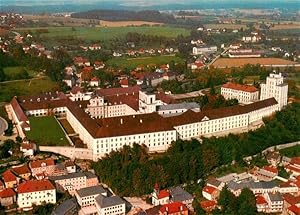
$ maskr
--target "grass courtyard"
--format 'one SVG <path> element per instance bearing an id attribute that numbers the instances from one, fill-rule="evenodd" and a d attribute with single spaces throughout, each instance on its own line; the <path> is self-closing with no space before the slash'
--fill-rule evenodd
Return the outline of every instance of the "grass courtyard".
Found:
<path id="1" fill-rule="evenodd" d="M 183 28 L 164 26 L 132 26 L 128 27 L 73 27 L 75 28 L 69 27 L 54 27 L 32 28 L 20 28 L 16 31 L 30 31 L 34 34 L 40 34 L 41 38 L 55 39 L 72 37 L 74 38 L 86 40 L 101 40 L 106 41 L 115 38 L 119 38 L 123 37 L 130 32 L 134 32 L 143 34 L 147 35 L 166 36 L 164 37 L 174 38 L 180 35 L 186 36 L 190 34 L 189 30 Z"/>
<path id="2" fill-rule="evenodd" d="M 27 138 L 35 142 L 39 145 L 56 146 L 64 146 L 69 145 L 69 143 L 65 136 L 65 135 L 59 124 L 57 123 L 56 119 L 52 116 L 48 116 L 44 117 L 31 117 L 29 118 L 30 122 L 31 130 L 27 132 L 26 131 Z"/>

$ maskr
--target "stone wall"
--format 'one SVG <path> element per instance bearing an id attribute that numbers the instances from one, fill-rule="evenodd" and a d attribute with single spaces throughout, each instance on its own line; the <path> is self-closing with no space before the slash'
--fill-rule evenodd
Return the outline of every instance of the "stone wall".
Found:
<path id="1" fill-rule="evenodd" d="M 52 146 L 39 146 L 39 150 L 42 151 L 46 152 L 50 152 L 62 155 L 71 159 L 82 159 L 93 160 L 93 154 L 91 149 L 81 148 L 70 147 Z"/>

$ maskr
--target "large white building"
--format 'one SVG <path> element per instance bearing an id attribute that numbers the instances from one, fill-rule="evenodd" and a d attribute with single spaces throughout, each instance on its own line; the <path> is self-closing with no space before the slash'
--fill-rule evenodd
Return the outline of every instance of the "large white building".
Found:
<path id="1" fill-rule="evenodd" d="M 149 152 L 161 152 L 166 151 L 173 141 L 180 139 L 188 140 L 192 138 L 200 138 L 203 136 L 214 136 L 225 135 L 231 133 L 239 133 L 254 129 L 262 123 L 262 118 L 271 115 L 279 110 L 278 104 L 274 98 L 270 98 L 242 106 L 237 106 L 199 112 L 198 107 L 183 108 L 182 105 L 174 105 L 168 106 L 169 101 L 163 95 L 151 93 L 151 89 L 147 88 L 130 87 L 124 88 L 101 89 L 92 95 L 90 100 L 85 100 L 85 96 L 79 94 L 84 92 L 78 90 L 70 95 L 63 95 L 59 93 L 28 97 L 14 98 L 13 102 L 19 104 L 18 112 L 24 111 L 28 115 L 40 116 L 49 115 L 64 115 L 72 127 L 86 146 L 89 151 L 89 158 L 95 160 L 99 159 L 107 153 L 118 150 L 126 146 L 132 146 L 134 143 L 146 146 Z M 162 108 L 165 104 L 167 108 Z M 14 112 L 13 107 L 10 111 Z M 123 106 L 125 110 L 120 107 Z M 128 107 L 132 109 L 125 109 Z"/>
<path id="2" fill-rule="evenodd" d="M 192 51 L 194 55 L 207 54 L 213 53 L 217 52 L 217 46 L 203 46 L 199 47 L 193 47 Z"/>
<path id="3" fill-rule="evenodd" d="M 274 97 L 278 103 L 280 109 L 287 105 L 288 97 L 288 85 L 284 83 L 283 77 L 281 73 L 277 74 L 271 73 L 267 79 L 266 78 L 266 83 L 262 83 L 261 85 L 261 89 L 260 100 L 263 100 Z"/>
<path id="4" fill-rule="evenodd" d="M 18 196 L 17 201 L 18 207 L 22 209 L 23 210 L 31 210 L 33 205 L 41 205 L 45 203 L 49 203 L 54 204 L 56 203 L 56 192 L 55 188 L 51 183 L 50 181 L 46 180 L 31 180 L 23 182 L 19 185 L 18 190 Z"/>
<path id="5" fill-rule="evenodd" d="M 259 91 L 253 86 L 244 85 L 233 83 L 225 83 L 221 88 L 221 95 L 226 99 L 237 99 L 239 102 L 240 103 L 246 104 L 260 100 L 259 99 Z"/>

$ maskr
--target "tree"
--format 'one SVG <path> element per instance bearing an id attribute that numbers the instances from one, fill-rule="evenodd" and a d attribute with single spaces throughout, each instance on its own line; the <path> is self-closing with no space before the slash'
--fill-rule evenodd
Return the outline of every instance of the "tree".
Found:
<path id="1" fill-rule="evenodd" d="M 200 206 L 199 202 L 195 199 L 194 199 L 192 203 L 192 204 L 195 214 L 200 215 L 205 215 L 206 213 L 205 212 Z"/>
<path id="2" fill-rule="evenodd" d="M 0 82 L 2 82 L 6 80 L 6 78 L 7 78 L 5 73 L 4 72 L 2 67 L 0 67 Z"/>
<path id="3" fill-rule="evenodd" d="M 235 214 L 237 210 L 237 204 L 236 206 L 237 201 L 236 197 L 229 191 L 227 185 L 225 185 L 225 186 L 222 190 L 220 194 L 218 203 L 221 207 L 221 212 L 222 210 L 223 214 Z"/>
<path id="4" fill-rule="evenodd" d="M 246 188 L 244 189 L 243 189 L 239 197 L 238 198 L 238 214 L 252 215 L 256 214 L 256 201 L 255 197 L 253 193 L 250 189 Z"/>

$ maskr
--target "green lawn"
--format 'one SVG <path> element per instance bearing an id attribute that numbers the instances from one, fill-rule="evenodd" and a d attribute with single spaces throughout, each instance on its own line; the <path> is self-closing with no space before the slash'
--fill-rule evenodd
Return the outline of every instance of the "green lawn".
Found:
<path id="1" fill-rule="evenodd" d="M 7 83 L 0 83 L 0 102 L 8 102 L 13 96 L 28 95 L 37 94 L 42 92 L 46 92 L 59 90 L 59 88 L 58 84 L 52 81 L 48 78 L 42 78 L 44 79 L 29 80 L 19 81 L 15 81 Z"/>
<path id="2" fill-rule="evenodd" d="M 29 117 L 31 129 L 32 130 L 26 133 L 28 138 L 28 139 L 32 140 L 38 144 L 38 145 L 57 146 L 69 145 L 69 144 L 62 129 L 61 128 L 54 117 L 48 116 L 50 117 Z"/>
<path id="3" fill-rule="evenodd" d="M 55 39 L 62 38 L 73 37 L 78 39 L 91 40 L 106 40 L 123 37 L 129 32 L 134 32 L 149 35 L 166 36 L 164 37 L 174 38 L 180 35 L 186 36 L 190 34 L 189 30 L 182 28 L 171 27 L 165 26 L 139 26 L 141 27 L 135 26 L 137 27 L 78 27 L 74 28 L 68 27 L 55 27 L 33 28 L 20 28 L 16 31 L 32 31 L 34 35 L 40 31 L 38 30 L 45 30 L 49 31 L 45 33 L 41 32 L 41 37 L 47 38 L 51 38 Z"/>
<path id="4" fill-rule="evenodd" d="M 296 157 L 300 156 L 300 145 L 298 145 L 288 148 L 280 150 L 280 153 L 285 156 L 290 157 Z"/>
<path id="5" fill-rule="evenodd" d="M 183 61 L 183 59 L 175 56 L 155 56 L 153 57 L 149 57 L 129 58 L 114 58 L 107 61 L 107 64 L 111 66 L 123 67 L 123 68 L 127 67 L 128 68 L 135 68 L 140 65 L 146 66 L 150 64 L 154 64 L 158 66 L 163 64 L 167 64 L 171 62 L 172 61 L 174 61 L 178 63 L 182 63 Z"/>
<path id="6" fill-rule="evenodd" d="M 25 68 L 20 66 L 21 67 L 6 67 L 4 68 L 4 72 L 7 76 L 12 77 L 16 75 L 22 71 L 25 70 L 27 71 L 30 77 L 34 77 L 36 74 L 36 72 L 32 70 L 29 70 Z"/>

